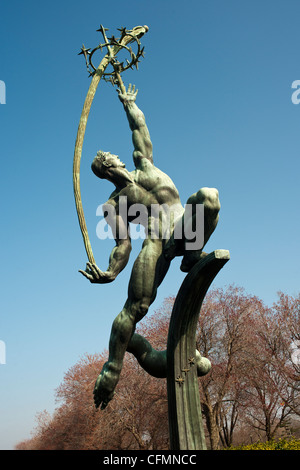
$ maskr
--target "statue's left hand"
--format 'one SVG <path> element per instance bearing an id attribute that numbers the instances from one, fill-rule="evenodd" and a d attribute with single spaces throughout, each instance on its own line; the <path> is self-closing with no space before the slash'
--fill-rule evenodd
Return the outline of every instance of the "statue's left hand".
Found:
<path id="1" fill-rule="evenodd" d="M 139 90 L 135 90 L 135 85 L 131 86 L 133 85 L 129 84 L 127 92 L 123 93 L 118 89 L 117 90 L 120 101 L 123 103 L 135 102 L 138 91 Z"/>
<path id="2" fill-rule="evenodd" d="M 115 277 L 111 272 L 107 271 L 104 272 L 100 270 L 96 264 L 93 264 L 88 262 L 86 266 L 86 270 L 85 271 L 81 270 L 78 271 L 92 283 L 99 283 L 99 284 L 112 282 L 115 278 Z"/>

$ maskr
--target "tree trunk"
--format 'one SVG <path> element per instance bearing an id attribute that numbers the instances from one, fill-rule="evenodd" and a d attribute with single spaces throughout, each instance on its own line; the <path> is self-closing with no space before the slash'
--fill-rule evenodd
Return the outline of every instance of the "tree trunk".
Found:
<path id="1" fill-rule="evenodd" d="M 207 429 L 209 434 L 210 448 L 212 450 L 217 450 L 220 448 L 219 441 L 220 441 L 219 428 L 216 421 L 216 415 L 215 410 L 214 410 L 207 406 L 205 406 L 203 410 L 203 413 L 205 417 Z"/>

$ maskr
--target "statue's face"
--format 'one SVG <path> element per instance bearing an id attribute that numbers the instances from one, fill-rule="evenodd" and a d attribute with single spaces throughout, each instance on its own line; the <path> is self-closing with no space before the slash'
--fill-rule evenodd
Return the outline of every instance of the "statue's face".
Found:
<path id="1" fill-rule="evenodd" d="M 110 153 L 107 153 L 104 163 L 104 166 L 109 167 L 121 167 L 125 168 L 125 164 L 122 162 L 121 161 L 118 156 Z"/>
<path id="2" fill-rule="evenodd" d="M 104 156 L 102 154 L 101 156 L 97 155 L 94 159 L 92 165 L 92 171 L 100 178 L 106 178 L 108 175 L 109 172 L 110 174 L 113 170 L 113 168 L 125 168 L 125 163 L 121 162 L 118 156 L 110 153 L 106 152 Z"/>

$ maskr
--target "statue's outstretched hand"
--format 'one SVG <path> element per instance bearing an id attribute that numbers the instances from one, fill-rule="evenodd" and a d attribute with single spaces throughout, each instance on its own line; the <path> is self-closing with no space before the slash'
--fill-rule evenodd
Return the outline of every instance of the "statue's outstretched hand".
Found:
<path id="1" fill-rule="evenodd" d="M 111 272 L 107 271 L 104 272 L 100 270 L 96 264 L 93 264 L 88 262 L 86 266 L 86 270 L 85 271 L 81 270 L 78 271 L 92 283 L 97 283 L 101 284 L 108 283 L 112 282 L 115 278 L 115 277 Z"/>
<path id="2" fill-rule="evenodd" d="M 135 85 L 131 86 L 133 85 L 129 84 L 127 92 L 123 93 L 118 89 L 117 90 L 119 98 L 122 103 L 127 102 L 127 103 L 131 102 L 135 102 L 138 91 L 139 90 L 135 90 Z"/>

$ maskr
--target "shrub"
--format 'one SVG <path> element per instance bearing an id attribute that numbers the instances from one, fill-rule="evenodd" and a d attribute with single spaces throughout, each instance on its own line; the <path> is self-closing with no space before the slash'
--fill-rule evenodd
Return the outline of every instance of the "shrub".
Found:
<path id="1" fill-rule="evenodd" d="M 226 450 L 300 450 L 300 441 L 294 438 L 286 439 L 288 438 L 283 438 L 278 440 L 273 440 L 265 442 L 266 443 L 259 442 L 252 444 L 235 447 L 231 447 Z"/>

